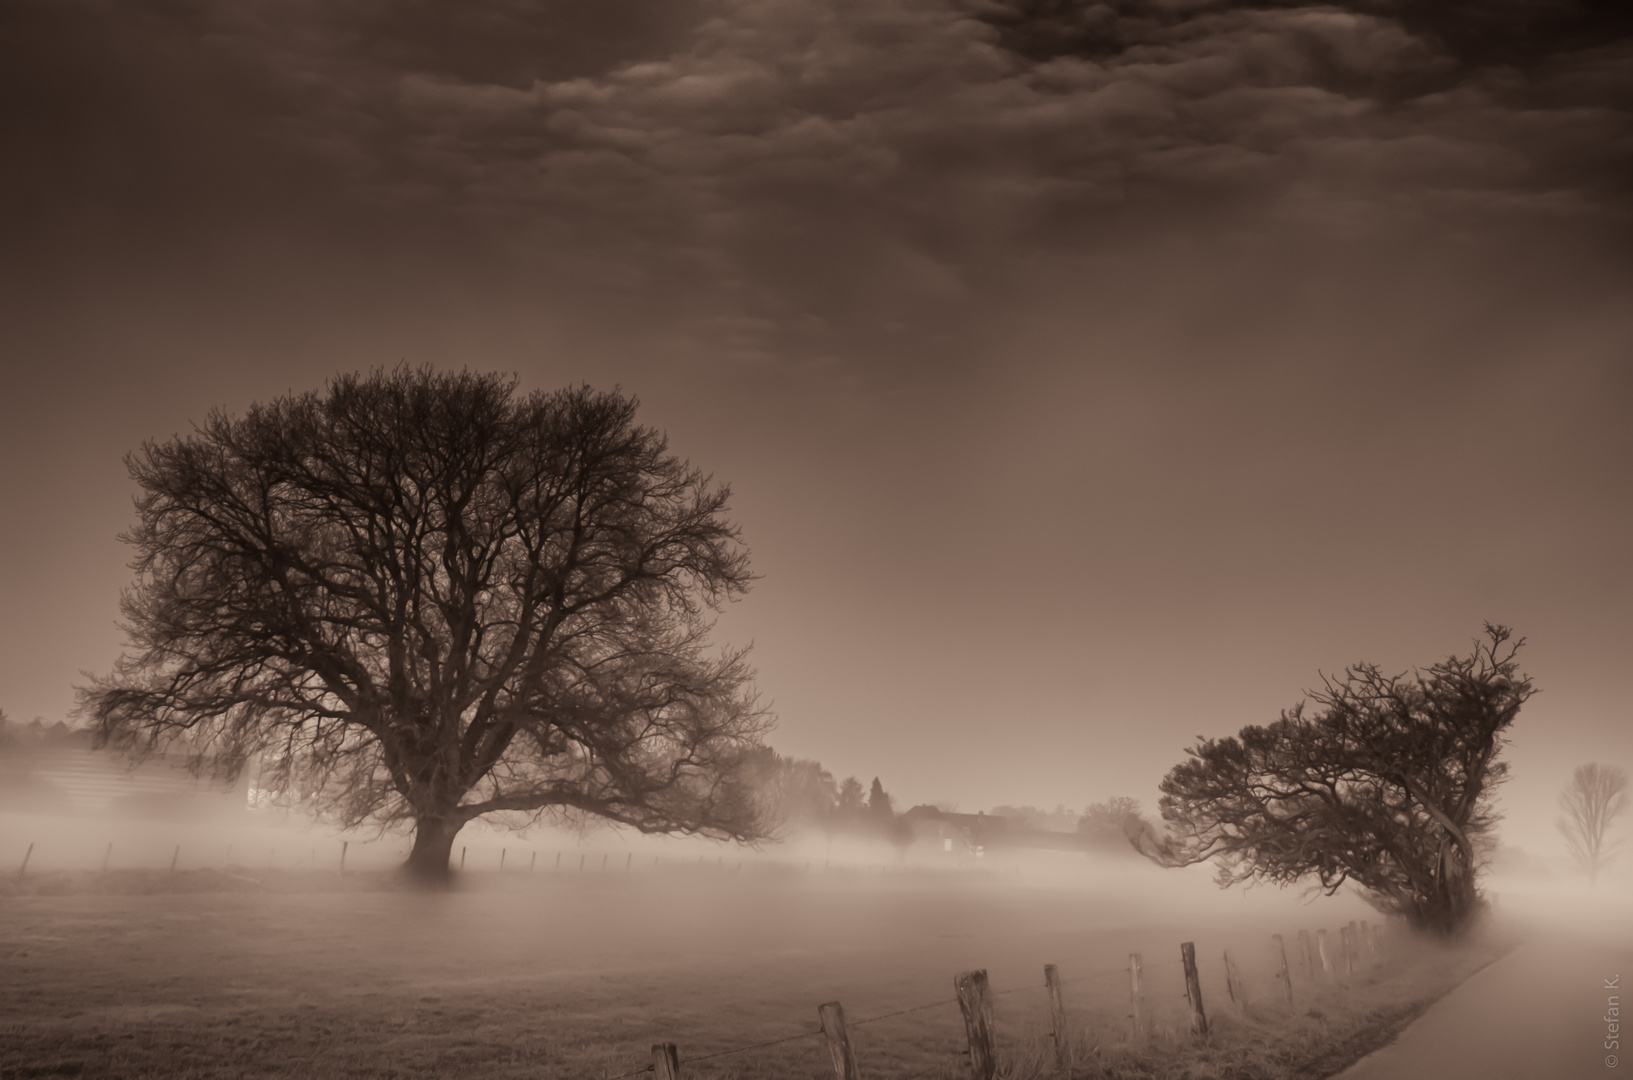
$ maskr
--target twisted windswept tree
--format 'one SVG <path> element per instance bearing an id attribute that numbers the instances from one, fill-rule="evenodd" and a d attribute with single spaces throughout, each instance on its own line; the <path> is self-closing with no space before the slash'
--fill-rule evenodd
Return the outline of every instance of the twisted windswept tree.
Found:
<path id="1" fill-rule="evenodd" d="M 227 776 L 259 757 L 265 786 L 285 792 L 347 826 L 413 824 L 409 871 L 426 880 L 446 877 L 453 839 L 466 822 L 489 813 L 527 821 L 551 814 L 591 814 L 640 829 L 746 840 L 763 834 L 759 804 L 746 770 L 770 721 L 756 703 L 743 651 L 714 653 L 706 642 L 713 612 L 751 584 L 747 553 L 726 514 L 728 491 L 669 452 L 663 435 L 635 424 L 635 400 L 585 389 L 521 395 L 512 377 L 405 369 L 334 379 L 326 392 L 284 397 L 235 417 L 216 412 L 191 435 L 145 446 L 126 461 L 141 490 L 138 525 L 122 538 L 136 549 L 136 581 L 122 601 L 130 647 L 110 675 L 82 691 L 101 741 L 138 755 L 177 746 Z"/>
<path id="2" fill-rule="evenodd" d="M 1524 640 L 1511 642 L 1508 628 L 1489 625 L 1469 656 L 1449 658 L 1423 672 L 1386 676 L 1374 665 L 1357 665 L 1313 694 L 1314 712 L 1301 702 L 1270 726 L 1249 726 L 1234 738 L 1201 740 L 1161 783 L 1160 812 L 1171 833 L 1161 840 L 1148 833 L 1132 837 L 1139 850 L 1166 866 L 1218 859 L 1220 886 L 1252 881 L 1287 884 L 1312 878 L 1329 896 L 1351 881 L 1380 912 L 1403 915 L 1413 926 L 1444 936 L 1466 928 L 1482 906 L 1475 878 L 1496 817 L 1490 797 L 1508 769 L 1498 758 L 1509 727 L 1533 691 L 1529 678 L 1518 671 L 1515 657 Z"/>

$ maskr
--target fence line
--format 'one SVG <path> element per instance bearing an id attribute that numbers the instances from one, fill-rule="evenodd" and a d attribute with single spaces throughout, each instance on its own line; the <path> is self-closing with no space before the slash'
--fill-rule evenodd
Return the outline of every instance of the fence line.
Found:
<path id="1" fill-rule="evenodd" d="M 625 1080 L 656 1071 L 670 1076 L 672 1070 L 683 1066 L 820 1037 L 834 1034 L 823 1028 L 680 1059 L 674 1056 L 674 1043 L 662 1043 L 653 1045 L 654 1062 L 630 1071 L 610 1076 L 604 1080 Z M 846 1043 L 846 1055 L 835 1054 L 837 1080 L 851 1080 L 854 1061 L 844 1064 L 849 1058 L 847 1030 L 897 1017 L 958 1004 L 966 1012 L 966 1046 L 950 1055 L 975 1063 L 969 1036 L 991 1026 L 970 1023 L 972 1004 L 959 996 L 907 1007 L 853 1021 L 845 1021 L 840 1011 L 841 1038 Z M 1184 969 L 1187 985 L 1173 998 L 1187 1000 L 1193 1013 L 1193 1025 L 1204 1035 L 1208 1029 L 1203 1014 L 1200 986 L 1196 972 L 1194 946 L 1188 942 L 1182 946 L 1182 959 L 1138 965 L 1135 972 L 1178 967 Z M 984 1000 L 1031 990 L 1051 990 L 1046 976 L 1045 984 L 987 990 L 984 970 L 960 974 L 955 981 L 962 986 L 970 976 L 978 976 L 978 987 L 974 994 L 976 1008 L 984 1008 Z M 1129 966 L 1091 972 L 1058 981 L 1057 986 L 1079 984 L 1093 980 L 1132 974 Z M 1374 926 L 1365 934 L 1365 944 L 1374 962 L 1381 962 L 1386 927 Z M 1227 981 L 1232 1003 L 1239 1009 L 1247 1004 L 1245 990 L 1239 1001 L 1235 991 L 1241 988 L 1230 967 L 1232 962 L 1226 953 Z M 989 1044 L 982 1050 L 988 1067 L 977 1070 L 977 1079 L 990 1074 L 995 1059 L 989 1029 L 983 1037 Z M 1305 979 L 1307 989 L 1323 986 L 1343 988 L 1344 983 L 1318 979 L 1312 970 Z M 898 1080 L 917 1080 L 945 1069 L 944 1062 Z M 1290 975 L 1273 973 L 1275 979 L 1287 979 L 1285 990 L 1289 1004 L 1293 1000 Z M 1065 1033 L 1052 1031 L 1058 1049 Z M 823 1015 L 838 1002 L 823 1006 Z M 1356 932 L 1357 946 L 1362 945 L 1360 932 Z M 1140 985 L 1136 980 L 1134 993 L 1140 994 Z M 1273 935 L 1272 940 L 1279 943 L 1281 935 Z M 1137 1025 L 1136 1037 L 1144 1036 Z M 659 1065 L 660 1058 L 670 1064 Z"/>
<path id="2" fill-rule="evenodd" d="M 260 856 L 245 851 L 266 852 L 264 869 L 298 870 L 340 866 L 345 873 L 351 860 L 370 859 L 377 869 L 383 857 L 395 867 L 410 853 L 411 844 L 399 838 L 359 839 L 338 835 L 323 839 L 304 859 L 286 854 L 282 865 L 278 865 L 278 843 L 243 844 L 244 833 L 278 829 L 282 826 L 246 823 L 236 839 L 226 843 L 224 858 L 214 837 L 203 840 L 188 834 L 180 844 L 156 844 L 144 839 L 135 843 L 96 840 L 98 856 L 88 856 L 83 863 L 55 868 L 57 872 L 97 868 L 127 870 L 167 868 L 174 870 L 211 870 L 252 869 L 260 865 Z M 688 852 L 653 854 L 646 870 L 699 871 L 741 876 L 744 868 L 812 873 L 811 861 L 737 857 L 729 868 L 720 854 L 710 864 L 705 853 L 693 859 Z M 551 845 L 517 849 L 529 855 L 525 867 L 508 858 L 508 845 L 464 844 L 449 859 L 462 872 L 522 876 L 538 874 L 539 852 L 551 853 Z M 904 864 L 896 866 L 881 862 L 831 863 L 824 861 L 820 873 L 886 875 L 896 871 L 942 873 L 974 870 L 975 866 L 954 867 L 940 864 Z M 577 849 L 581 857 L 576 872 L 587 875 L 616 873 L 609 854 L 619 852 L 626 855 L 622 873 L 635 873 L 633 854 L 651 854 L 618 847 L 615 851 Z M 138 864 L 110 867 L 117 847 L 128 852 L 132 846 L 148 853 Z M 30 841 L 15 875 L 27 876 L 37 844 Z M 562 874 L 562 856 L 571 852 L 554 848 L 554 859 L 544 873 Z M 171 850 L 171 860 L 162 862 L 155 853 L 160 850 Z M 192 852 L 189 865 L 179 865 L 179 854 Z M 593 864 L 588 856 L 598 853 L 603 857 Z M 85 843 L 70 844 L 70 848 L 86 848 Z M 199 857 L 200 848 L 212 853 Z"/>
<path id="3" fill-rule="evenodd" d="M 181 844 L 152 842 L 156 829 L 144 829 L 136 840 L 126 822 L 112 825 L 119 842 L 98 837 L 92 844 L 78 840 L 56 845 L 56 851 L 85 849 L 83 858 L 47 870 L 72 871 L 97 868 L 127 870 L 167 868 L 156 852 L 181 850 L 190 859 L 177 870 L 253 868 L 282 869 L 335 868 L 349 846 L 348 871 L 354 861 L 370 860 L 376 868 L 384 858 L 395 866 L 411 852 L 411 840 L 394 834 L 369 838 L 334 834 L 322 837 L 303 860 L 297 849 L 312 842 L 303 838 L 287 848 L 271 840 L 288 827 L 281 823 L 247 820 L 230 826 L 184 831 Z M 624 847 L 561 850 L 553 839 L 536 847 L 517 845 L 517 859 L 509 858 L 509 845 L 478 838 L 461 843 L 449 862 L 469 872 L 519 876 L 563 871 L 562 856 L 576 850 L 581 855 L 578 870 L 588 875 L 618 872 L 609 854 L 624 853 L 623 873 L 635 873 L 633 854 L 642 854 L 646 870 L 707 870 L 729 875 L 757 869 L 814 875 L 881 877 L 897 873 L 961 874 L 974 873 L 1020 873 L 1018 868 L 997 860 L 967 860 L 955 865 L 940 861 L 845 861 L 755 858 L 751 855 L 736 856 L 730 867 L 718 853 L 711 864 L 706 856 L 677 851 L 657 853 Z M 113 857 L 123 850 L 128 858 L 132 847 L 145 852 L 138 863 L 111 867 Z M 16 873 L 25 874 L 31 864 L 26 850 Z M 554 862 L 540 868 L 539 854 L 555 854 Z M 603 856 L 598 864 L 588 859 L 594 853 Z"/>

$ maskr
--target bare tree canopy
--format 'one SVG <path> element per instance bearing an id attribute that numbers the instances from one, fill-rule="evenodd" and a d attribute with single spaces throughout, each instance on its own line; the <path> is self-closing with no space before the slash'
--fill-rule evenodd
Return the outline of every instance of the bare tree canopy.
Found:
<path id="1" fill-rule="evenodd" d="M 1560 805 L 1566 816 L 1557 823 L 1563 834 L 1571 857 L 1595 885 L 1600 871 L 1613 856 L 1620 842 L 1607 842 L 1608 831 L 1615 819 L 1627 810 L 1627 772 L 1613 766 L 1591 763 L 1575 768 L 1571 782 L 1560 795 Z"/>
<path id="2" fill-rule="evenodd" d="M 1353 666 L 1309 696 L 1320 710 L 1309 714 L 1303 701 L 1271 725 L 1245 727 L 1236 738 L 1202 739 L 1161 783 L 1160 813 L 1173 832 L 1167 839 L 1135 838 L 1144 852 L 1165 865 L 1187 865 L 1217 857 L 1220 886 L 1252 881 L 1286 884 L 1313 878 L 1329 896 L 1350 881 L 1382 912 L 1404 915 L 1415 927 L 1449 935 L 1464 929 L 1482 905 L 1476 883 L 1480 852 L 1496 820 L 1490 796 L 1508 770 L 1499 758 L 1506 732 L 1533 691 L 1529 677 L 1519 673 L 1515 657 L 1524 640 L 1511 642 L 1508 628 L 1488 625 L 1469 657 L 1451 657 L 1424 671 L 1386 677 L 1374 664 Z"/>
<path id="3" fill-rule="evenodd" d="M 750 586 L 748 555 L 725 513 L 729 491 L 670 453 L 663 435 L 635 424 L 635 400 L 586 388 L 520 395 L 512 377 L 405 369 L 335 378 L 326 392 L 284 397 L 235 417 L 215 412 L 192 435 L 145 446 L 126 461 L 141 490 L 138 524 L 122 539 L 135 547 L 137 580 L 122 599 L 130 646 L 110 677 L 93 682 L 81 698 L 103 741 L 138 754 L 177 744 L 228 775 L 259 755 L 268 786 L 294 794 L 346 825 L 413 823 L 416 835 L 408 868 L 427 878 L 446 876 L 452 841 L 462 825 L 486 813 L 595 815 L 642 830 L 749 839 L 762 834 L 755 795 L 742 770 L 770 723 L 753 696 L 743 652 L 709 652 L 710 614 Z"/>

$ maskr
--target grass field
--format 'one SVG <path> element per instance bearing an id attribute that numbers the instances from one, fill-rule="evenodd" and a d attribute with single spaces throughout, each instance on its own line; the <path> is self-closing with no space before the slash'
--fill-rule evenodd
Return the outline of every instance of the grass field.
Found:
<path id="1" fill-rule="evenodd" d="M 962 1023 L 951 993 L 954 972 L 985 967 L 994 990 L 1000 1052 L 1009 1076 L 1055 1075 L 1041 965 L 1056 963 L 1064 980 L 1074 1076 L 1279 1077 L 1327 1075 L 1371 1047 L 1490 956 L 1402 948 L 1357 972 L 1348 988 L 1315 988 L 1296 972 L 1297 1008 L 1283 1004 L 1268 934 L 1336 926 L 1365 912 L 1333 900 L 1302 908 L 1287 898 L 1247 904 L 1226 893 L 1164 904 L 1152 867 L 1087 880 L 1020 883 L 996 875 L 807 873 L 766 862 L 737 874 L 680 869 L 646 874 L 476 875 L 446 896 L 390 891 L 379 877 L 243 871 L 48 873 L 0 892 L 0 1077 L 313 1077 L 606 1078 L 644 1068 L 654 1042 L 677 1042 L 687 1077 L 832 1077 L 817 1026 L 818 1004 L 843 1002 L 864 1077 L 966 1076 Z M 1212 1037 L 1190 1036 L 1179 961 L 1179 942 L 1196 941 Z M 1149 1036 L 1131 1042 L 1128 953 L 1144 954 Z M 1241 969 L 1248 1001 L 1235 1006 L 1227 996 L 1221 957 L 1227 947 Z M 710 1057 L 740 1046 L 787 1038 L 776 1046 Z"/>

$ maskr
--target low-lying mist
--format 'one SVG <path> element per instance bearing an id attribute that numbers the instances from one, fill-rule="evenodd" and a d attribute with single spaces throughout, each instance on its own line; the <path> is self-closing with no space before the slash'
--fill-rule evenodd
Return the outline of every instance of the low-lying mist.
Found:
<path id="1" fill-rule="evenodd" d="M 778 895 L 857 888 L 944 893 L 975 890 L 990 898 L 1042 889 L 1093 897 L 1084 917 L 1096 922 L 1133 915 L 1240 919 L 1247 916 L 1303 922 L 1381 917 L 1348 889 L 1329 899 L 1303 887 L 1217 889 L 1210 868 L 1160 869 L 1132 853 L 987 848 L 920 843 L 904 847 L 857 837 L 805 831 L 751 846 L 683 837 L 653 836 L 595 823 L 583 828 L 537 826 L 516 832 L 480 821 L 467 825 L 454 845 L 457 891 L 519 890 L 574 878 L 601 880 L 601 889 L 623 880 L 636 896 L 686 878 L 691 893 L 740 891 L 775 881 Z M 172 816 L 0 812 L 0 866 L 40 874 L 56 871 L 217 870 L 249 876 L 270 871 L 385 875 L 402 865 L 412 840 L 407 833 L 338 830 L 277 809 L 245 809 L 204 798 Z M 1633 886 L 1633 874 L 1613 863 L 1592 887 L 1585 877 L 1552 869 L 1540 860 L 1500 860 L 1483 880 L 1495 911 L 1535 922 L 1576 925 L 1582 911 L 1619 908 Z"/>
<path id="2" fill-rule="evenodd" d="M 476 824 L 460 835 L 453 854 L 465 867 L 445 893 L 400 887 L 408 837 L 344 834 L 269 811 L 238 810 L 173 818 L 26 814 L 1 815 L 0 937 L 15 946 L 0 962 L 31 987 L 30 1008 L 42 1018 L 29 1038 L 58 1038 L 56 1023 L 93 1050 L 106 1032 L 140 1032 L 168 1068 L 196 1050 L 200 1068 L 224 1067 L 244 1031 L 261 1040 L 242 1052 L 261 1062 L 271 1050 L 288 1075 L 341 1076 L 413 1065 L 439 1075 L 465 1068 L 475 1046 L 507 1048 L 471 1076 L 610 1076 L 644 1065 L 653 1042 L 676 1041 L 687 1058 L 815 1031 L 818 1004 L 839 1000 L 855 1021 L 876 1075 L 909 1075 L 956 1053 L 963 1037 L 951 990 L 957 972 L 986 970 L 1008 1046 L 1046 1037 L 1043 965 L 1056 965 L 1070 1012 L 1089 1039 L 1127 1039 L 1131 953 L 1140 956 L 1144 1016 L 1157 1036 L 1173 1040 L 1187 1029 L 1181 943 L 1194 943 L 1202 995 L 1211 1010 L 1238 1014 L 1246 1001 L 1279 1008 L 1284 954 L 1299 994 L 1350 994 L 1375 978 L 1419 979 L 1399 966 L 1443 953 L 1391 926 L 1392 943 L 1343 975 L 1342 927 L 1382 919 L 1356 896 L 1311 897 L 1306 889 L 1217 889 L 1208 868 L 1162 869 L 1132 854 L 906 846 L 808 832 L 754 848 L 607 829 L 502 831 Z M 1591 893 L 1562 879 L 1494 877 L 1489 880 L 1499 915 L 1601 928 L 1626 884 L 1607 877 Z M 788 1043 L 781 1075 L 821 1075 L 822 1048 Z M 1477 943 L 1474 956 L 1434 960 L 1421 979 L 1454 979 L 1495 954 Z M 1325 934 L 1335 971 L 1321 976 L 1300 946 Z"/>

